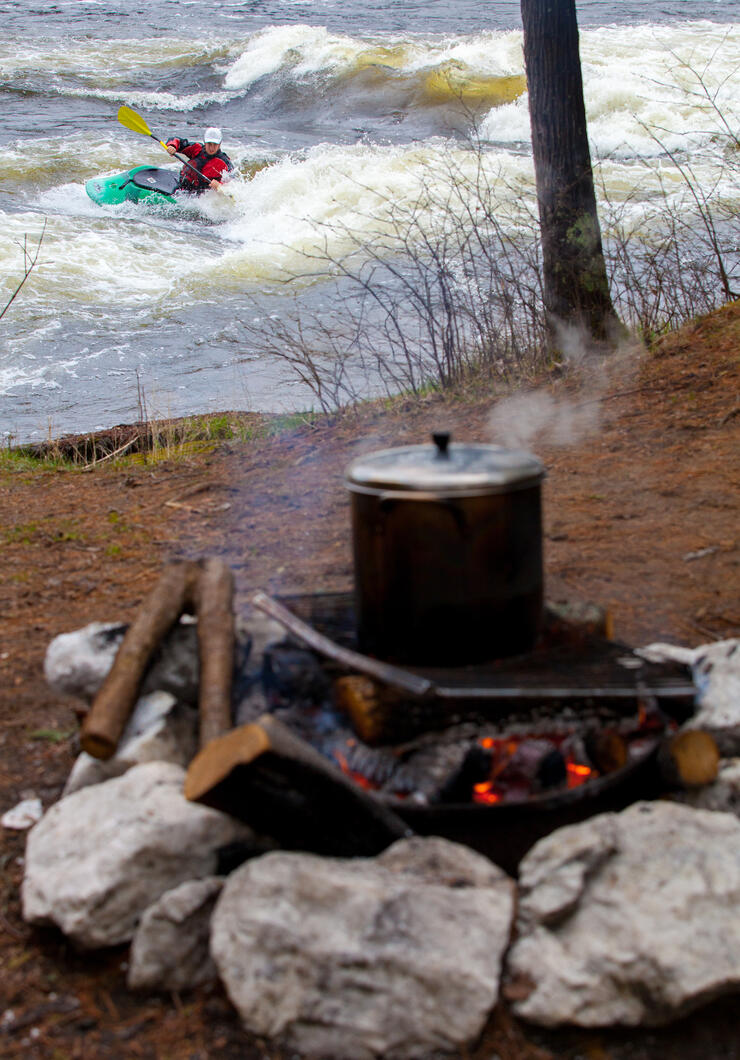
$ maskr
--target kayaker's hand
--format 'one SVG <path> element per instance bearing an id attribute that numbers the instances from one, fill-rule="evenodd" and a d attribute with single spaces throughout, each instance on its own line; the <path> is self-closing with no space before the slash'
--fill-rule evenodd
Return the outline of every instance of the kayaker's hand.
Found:
<path id="1" fill-rule="evenodd" d="M 171 156 L 175 154 L 176 152 L 176 148 L 172 145 L 168 145 L 167 147 L 167 151 Z"/>
<path id="2" fill-rule="evenodd" d="M 213 190 L 222 191 L 223 187 L 221 183 L 217 180 L 213 179 L 210 183 L 210 188 Z"/>

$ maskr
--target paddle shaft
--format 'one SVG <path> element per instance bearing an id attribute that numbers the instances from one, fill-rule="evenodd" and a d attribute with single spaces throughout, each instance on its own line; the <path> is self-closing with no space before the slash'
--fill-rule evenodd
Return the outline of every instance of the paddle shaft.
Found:
<path id="1" fill-rule="evenodd" d="M 120 106 L 117 117 L 120 123 L 131 130 L 150 137 L 154 140 L 169 154 L 169 150 L 167 144 L 159 139 L 156 135 L 152 133 L 147 123 L 136 111 L 126 106 Z M 209 180 L 186 157 L 176 152 L 173 156 L 189 168 L 203 180 Z"/>
<path id="2" fill-rule="evenodd" d="M 209 178 L 203 176 L 199 169 L 189 161 L 187 157 L 177 152 L 172 157 L 176 158 L 195 173 L 203 180 L 209 180 Z M 169 155 L 169 152 L 167 144 L 159 139 L 156 135 L 149 133 L 149 136 L 162 146 Z"/>

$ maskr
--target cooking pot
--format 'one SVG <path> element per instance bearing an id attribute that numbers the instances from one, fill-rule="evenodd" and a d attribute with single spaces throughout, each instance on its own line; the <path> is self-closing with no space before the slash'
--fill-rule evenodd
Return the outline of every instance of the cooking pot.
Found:
<path id="1" fill-rule="evenodd" d="M 476 663 L 529 650 L 537 638 L 543 607 L 543 572 L 541 514 L 541 483 L 545 473 L 542 463 L 531 454 L 494 445 L 451 444 L 449 433 L 433 434 L 433 443 L 377 451 L 354 461 L 346 470 L 345 483 L 351 495 L 351 503 L 358 644 L 363 652 L 391 661 L 420 666 L 455 666 Z"/>

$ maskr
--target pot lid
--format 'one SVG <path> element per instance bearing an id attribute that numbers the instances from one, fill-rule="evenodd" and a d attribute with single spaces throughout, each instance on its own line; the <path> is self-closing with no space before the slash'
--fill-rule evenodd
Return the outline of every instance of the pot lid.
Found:
<path id="1" fill-rule="evenodd" d="M 544 466 L 536 456 L 523 450 L 513 450 L 491 444 L 475 444 L 451 443 L 449 433 L 433 434 L 433 444 L 407 446 L 373 452 L 354 460 L 346 470 L 346 484 L 350 490 L 387 490 L 495 493 L 524 488 L 539 483 L 545 475 Z"/>

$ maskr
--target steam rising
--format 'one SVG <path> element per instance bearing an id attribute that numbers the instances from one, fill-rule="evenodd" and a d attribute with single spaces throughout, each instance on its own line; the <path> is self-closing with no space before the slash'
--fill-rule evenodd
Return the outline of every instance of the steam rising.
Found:
<path id="1" fill-rule="evenodd" d="M 589 347 L 576 329 L 562 327 L 559 333 L 560 346 L 567 366 L 578 378 L 580 385 L 579 394 L 573 398 L 553 396 L 546 388 L 515 394 L 498 402 L 489 415 L 487 424 L 492 441 L 510 448 L 530 450 L 545 446 L 561 448 L 575 445 L 598 433 L 601 427 L 603 398 L 614 378 L 619 378 L 620 386 L 628 386 L 635 376 L 643 349 L 638 343 L 624 342 L 612 353 L 606 355 Z"/>
<path id="2" fill-rule="evenodd" d="M 526 394 L 517 394 L 498 403 L 491 412 L 488 425 L 494 441 L 509 448 L 530 450 L 543 443 L 563 447 L 576 444 L 589 435 L 597 432 L 600 421 L 600 404 L 598 400 L 575 402 L 554 397 L 547 392 L 536 391 Z"/>

